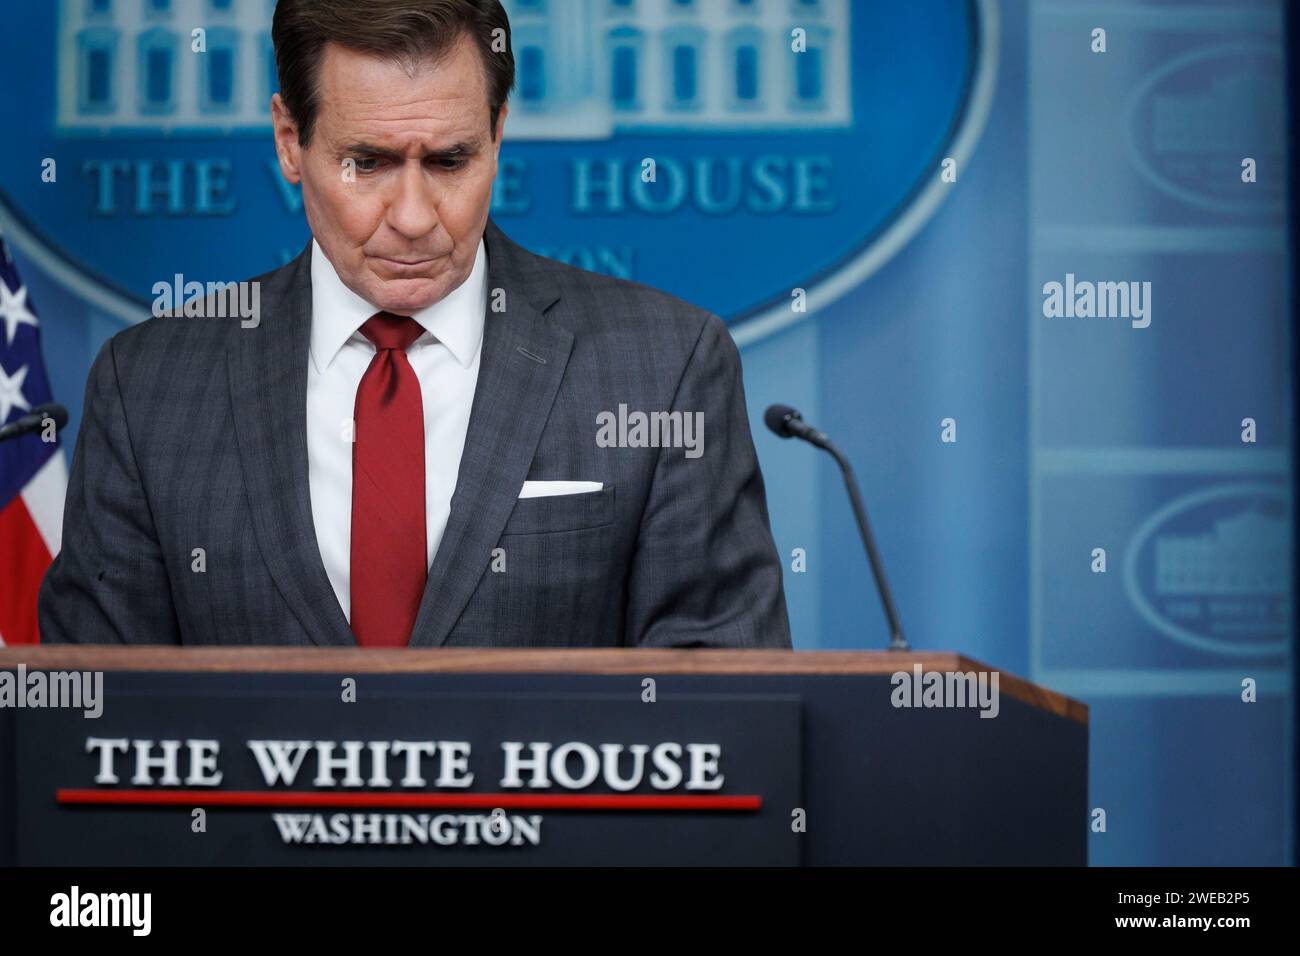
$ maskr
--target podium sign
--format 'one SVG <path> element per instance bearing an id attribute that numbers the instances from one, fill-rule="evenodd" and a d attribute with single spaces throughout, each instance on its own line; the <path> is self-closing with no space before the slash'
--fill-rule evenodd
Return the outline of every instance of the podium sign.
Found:
<path id="1" fill-rule="evenodd" d="M 247 694 L 240 675 L 212 675 L 203 694 L 115 693 L 108 674 L 107 705 L 97 720 L 71 710 L 26 710 L 17 715 L 17 771 L 21 784 L 16 862 L 39 865 L 182 865 L 556 865 L 593 864 L 794 865 L 800 862 L 799 836 L 790 824 L 799 800 L 800 741 L 798 700 L 773 696 L 680 695 L 647 701 L 631 681 L 625 694 L 508 695 L 383 692 L 359 677 L 356 701 L 343 702 L 345 690 L 295 695 Z"/>

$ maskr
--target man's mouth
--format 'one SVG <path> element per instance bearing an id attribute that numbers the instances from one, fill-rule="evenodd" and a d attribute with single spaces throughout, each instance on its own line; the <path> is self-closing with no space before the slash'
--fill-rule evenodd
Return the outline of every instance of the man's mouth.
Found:
<path id="1" fill-rule="evenodd" d="M 392 268 L 403 269 L 416 269 L 427 265 L 435 261 L 435 257 L 428 257 L 417 259 L 405 259 L 376 256 L 377 260 Z"/>

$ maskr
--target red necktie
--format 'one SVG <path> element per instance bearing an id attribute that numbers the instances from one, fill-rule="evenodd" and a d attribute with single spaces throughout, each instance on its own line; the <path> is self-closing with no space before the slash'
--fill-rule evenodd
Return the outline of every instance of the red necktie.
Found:
<path id="1" fill-rule="evenodd" d="M 355 403 L 350 563 L 351 628 L 360 646 L 406 646 L 409 642 L 427 578 L 424 429 L 421 387 L 405 351 L 424 331 L 414 319 L 381 311 L 365 322 L 360 331 L 378 349 L 358 387 Z"/>

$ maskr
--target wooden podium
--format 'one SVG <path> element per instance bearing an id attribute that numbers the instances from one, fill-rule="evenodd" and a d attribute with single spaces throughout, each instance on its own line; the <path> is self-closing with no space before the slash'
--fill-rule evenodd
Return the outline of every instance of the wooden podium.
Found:
<path id="1" fill-rule="evenodd" d="M 0 649 L 0 667 L 15 698 L 0 708 L 0 865 L 264 864 L 287 865 L 581 865 L 588 864 L 861 865 L 1086 864 L 1088 716 L 1081 703 L 952 653 L 727 651 L 717 650 L 404 650 L 61 646 Z M 78 680 L 86 693 L 79 706 L 52 706 L 56 684 L 67 697 Z M 97 674 L 99 716 L 87 716 Z"/>

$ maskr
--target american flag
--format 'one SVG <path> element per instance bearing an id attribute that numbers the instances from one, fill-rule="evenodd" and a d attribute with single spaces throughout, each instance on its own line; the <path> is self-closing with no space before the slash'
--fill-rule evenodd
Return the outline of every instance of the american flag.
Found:
<path id="1" fill-rule="evenodd" d="M 0 644 L 38 643 L 37 602 L 40 583 L 60 545 L 67 474 L 60 438 L 47 442 L 39 432 L 0 442 Z M 38 406 L 53 400 L 41 352 L 39 321 L 3 239 L 0 235 L 0 426 L 25 414 Z"/>

